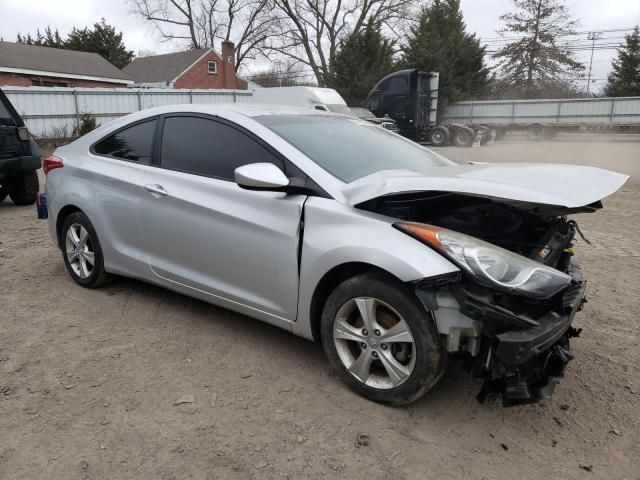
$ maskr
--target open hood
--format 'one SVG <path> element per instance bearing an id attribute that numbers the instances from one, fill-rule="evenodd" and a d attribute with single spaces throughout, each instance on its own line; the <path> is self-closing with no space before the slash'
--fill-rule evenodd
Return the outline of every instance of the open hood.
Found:
<path id="1" fill-rule="evenodd" d="M 420 171 L 406 170 L 385 170 L 367 176 L 347 184 L 341 189 L 349 205 L 354 206 L 377 197 L 393 194 L 425 191 L 461 193 L 476 196 L 574 208 L 588 205 L 614 193 L 628 180 L 629 176 L 596 167 L 558 164 L 536 164 L 530 163 L 492 164 L 487 163 L 442 167 L 435 167 Z"/>

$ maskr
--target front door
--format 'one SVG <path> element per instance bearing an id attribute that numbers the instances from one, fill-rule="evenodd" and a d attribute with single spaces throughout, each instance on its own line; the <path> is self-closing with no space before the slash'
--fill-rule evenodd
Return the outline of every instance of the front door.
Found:
<path id="1" fill-rule="evenodd" d="M 212 301 L 229 307 L 242 306 L 291 321 L 296 319 L 298 284 L 298 244 L 301 215 L 305 196 L 271 192 L 248 191 L 237 186 L 233 180 L 233 171 L 240 165 L 261 162 L 271 162 L 284 169 L 283 161 L 240 128 L 228 122 L 207 117 L 182 115 L 165 117 L 160 145 L 160 165 L 147 171 L 141 183 L 146 192 L 140 204 L 139 216 L 151 270 L 162 280 L 179 284 L 213 296 Z"/>

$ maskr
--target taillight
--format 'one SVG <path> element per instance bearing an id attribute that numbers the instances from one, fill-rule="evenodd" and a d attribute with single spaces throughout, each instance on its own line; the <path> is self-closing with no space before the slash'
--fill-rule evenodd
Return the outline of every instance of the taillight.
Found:
<path id="1" fill-rule="evenodd" d="M 22 141 L 28 141 L 30 137 L 28 131 L 26 127 L 20 127 L 17 129 L 19 138 Z"/>
<path id="2" fill-rule="evenodd" d="M 42 168 L 46 176 L 51 170 L 58 168 L 62 168 L 64 166 L 61 158 L 52 155 L 44 159 L 42 166 Z"/>

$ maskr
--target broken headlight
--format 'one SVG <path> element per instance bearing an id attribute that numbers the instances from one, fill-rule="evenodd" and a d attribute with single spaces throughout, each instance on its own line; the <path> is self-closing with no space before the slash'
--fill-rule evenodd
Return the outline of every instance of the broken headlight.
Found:
<path id="1" fill-rule="evenodd" d="M 548 298 L 557 293 L 569 284 L 571 280 L 570 276 L 550 267 L 477 238 L 457 232 L 425 224 L 403 222 L 394 224 L 395 227 L 434 248 L 442 253 L 460 268 L 485 286 L 512 293 L 535 298 Z"/>

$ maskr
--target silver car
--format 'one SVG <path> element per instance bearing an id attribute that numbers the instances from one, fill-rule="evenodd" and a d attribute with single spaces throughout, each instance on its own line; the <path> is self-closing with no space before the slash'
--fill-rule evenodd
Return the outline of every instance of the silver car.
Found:
<path id="1" fill-rule="evenodd" d="M 550 395 L 572 357 L 568 340 L 580 332 L 570 325 L 584 300 L 585 284 L 572 256 L 578 225 L 566 215 L 599 210 L 602 198 L 621 188 L 627 176 L 592 167 L 540 164 L 456 164 L 415 143 L 359 119 L 329 113 L 253 105 L 176 105 L 145 110 L 113 121 L 63 147 L 44 161 L 50 232 L 74 281 L 84 287 L 97 287 L 116 275 L 139 279 L 254 317 L 309 339 L 321 341 L 328 358 L 343 380 L 363 396 L 378 402 L 398 405 L 414 401 L 434 386 L 443 375 L 449 354 L 465 355 L 471 372 L 486 379 L 479 398 L 500 394 L 505 405 L 534 402 Z"/>

